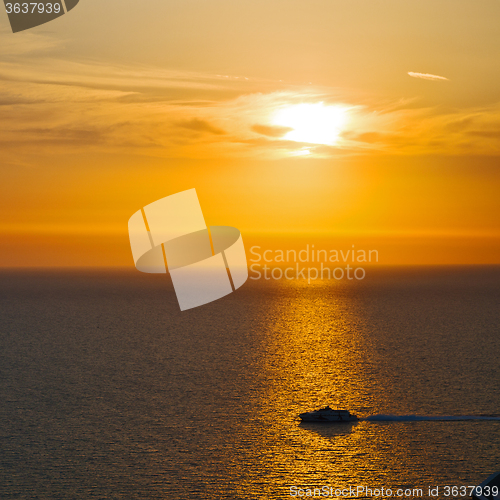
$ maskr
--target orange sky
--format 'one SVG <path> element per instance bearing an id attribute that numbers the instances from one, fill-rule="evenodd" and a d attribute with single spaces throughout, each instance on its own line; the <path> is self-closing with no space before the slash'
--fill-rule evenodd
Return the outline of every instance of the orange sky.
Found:
<path id="1" fill-rule="evenodd" d="M 207 223 L 238 226 L 247 245 L 299 247 L 310 242 L 334 249 L 354 245 L 380 249 L 380 264 L 471 264 L 500 263 L 500 126 L 499 3 L 495 0 L 481 2 L 376 0 L 240 2 L 188 0 L 184 2 L 109 0 L 102 2 L 81 2 L 70 14 L 40 27 L 13 35 L 9 30 L 6 13 L 0 12 L 0 252 L 1 266 L 132 265 L 127 233 L 127 219 L 144 204 L 184 189 L 196 187 Z"/>

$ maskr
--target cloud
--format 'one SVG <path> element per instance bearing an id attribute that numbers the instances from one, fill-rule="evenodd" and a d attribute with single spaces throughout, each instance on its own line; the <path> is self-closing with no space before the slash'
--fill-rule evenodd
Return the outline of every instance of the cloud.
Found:
<path id="1" fill-rule="evenodd" d="M 50 51 L 63 45 L 62 41 L 50 36 L 44 34 L 29 32 L 22 33 L 22 37 L 12 36 L 12 31 L 9 29 L 0 29 L 0 35 L 2 51 L 2 56 L 7 57 L 24 55 L 28 54 L 37 55 L 44 52 Z"/>
<path id="2" fill-rule="evenodd" d="M 366 132 L 359 134 L 354 133 L 351 131 L 347 131 L 341 134 L 341 136 L 349 140 L 367 143 L 369 144 L 382 143 L 387 136 L 387 134 L 383 134 L 378 132 Z"/>
<path id="3" fill-rule="evenodd" d="M 277 138 L 281 137 L 294 129 L 290 127 L 276 126 L 261 125 L 257 124 L 251 127 L 252 130 L 257 133 L 263 135 L 270 137 Z"/>
<path id="4" fill-rule="evenodd" d="M 208 133 L 216 135 L 225 135 L 226 133 L 225 131 L 214 126 L 209 123 L 209 122 L 195 118 L 194 119 L 183 121 L 178 122 L 175 124 L 179 127 L 195 131 L 197 132 Z"/>
<path id="5" fill-rule="evenodd" d="M 487 139 L 492 139 L 499 140 L 500 138 L 500 127 L 499 129 L 493 130 L 473 130 L 469 132 L 469 135 L 480 137 Z"/>
<path id="6" fill-rule="evenodd" d="M 445 126 L 446 130 L 452 133 L 462 132 L 468 128 L 474 123 L 475 117 L 473 116 L 468 116 L 452 121 Z"/>
<path id="7" fill-rule="evenodd" d="M 313 89 L 299 86 L 275 87 L 270 82 L 138 65 L 117 65 L 78 60 L 62 60 L 57 51 L 49 58 L 34 49 L 42 41 L 48 53 L 55 48 L 49 38 L 29 38 L 19 50 L 23 54 L 6 57 L 0 69 L 0 139 L 3 164 L 36 164 L 41 157 L 64 153 L 78 154 L 85 152 L 140 154 L 172 158 L 282 158 L 308 151 L 311 158 L 376 152 L 387 153 L 428 154 L 432 153 L 461 154 L 467 145 L 467 152 L 500 154 L 498 139 L 500 105 L 478 108 L 452 109 L 421 107 L 415 98 L 393 101 L 375 96 L 357 95 L 351 91 L 325 87 Z M 348 118 L 336 146 L 318 147 L 283 139 L 292 127 L 272 125 L 275 114 L 288 106 L 319 102 L 349 107 Z M 408 73 L 413 77 L 434 80 L 447 80 L 435 75 Z"/>
<path id="8" fill-rule="evenodd" d="M 431 74 L 414 72 L 408 72 L 408 75 L 415 78 L 423 79 L 433 81 L 449 81 L 449 79 L 445 77 L 440 76 Z"/>

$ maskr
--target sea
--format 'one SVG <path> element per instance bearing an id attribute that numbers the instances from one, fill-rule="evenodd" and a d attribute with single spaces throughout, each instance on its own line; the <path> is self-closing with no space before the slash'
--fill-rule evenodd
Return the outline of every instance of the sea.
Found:
<path id="1" fill-rule="evenodd" d="M 364 280 L 250 280 L 236 292 L 207 305 L 181 312 L 168 275 L 145 275 L 129 269 L 4 270 L 0 272 L 0 499 L 28 500 L 116 499 L 229 500 L 307 498 L 463 498 L 489 475 L 500 470 L 500 267 L 396 267 L 367 269 Z M 301 424 L 297 414 L 326 406 L 348 410 L 360 417 L 359 423 L 333 424 Z"/>

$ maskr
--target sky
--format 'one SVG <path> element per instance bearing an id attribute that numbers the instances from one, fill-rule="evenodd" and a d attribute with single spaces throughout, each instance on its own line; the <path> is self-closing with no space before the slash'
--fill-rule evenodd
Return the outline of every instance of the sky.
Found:
<path id="1" fill-rule="evenodd" d="M 13 35 L 5 11 L 0 9 L 0 266 L 133 266 L 127 234 L 127 219 L 142 206 L 184 189 L 196 188 L 208 224 L 236 226 L 241 230 L 246 246 L 300 248 L 309 243 L 328 248 L 378 248 L 381 264 L 500 264 L 500 30 L 500 3 L 496 0 L 418 0 L 201 1 L 82 0 L 70 13 L 44 25 Z"/>

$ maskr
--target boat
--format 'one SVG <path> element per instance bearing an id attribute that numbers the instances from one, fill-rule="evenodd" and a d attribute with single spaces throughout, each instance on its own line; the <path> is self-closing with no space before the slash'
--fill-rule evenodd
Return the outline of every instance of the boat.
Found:
<path id="1" fill-rule="evenodd" d="M 500 500 L 500 471 L 495 473 L 490 476 L 478 486 L 474 488 L 474 489 L 471 495 L 471 499 L 476 500 Z"/>
<path id="2" fill-rule="evenodd" d="M 303 423 L 304 422 L 312 422 L 335 423 L 343 423 L 354 422 L 359 420 L 357 416 L 351 413 L 347 410 L 335 409 L 331 409 L 328 405 L 327 407 L 312 411 L 303 413 L 299 415 Z"/>

